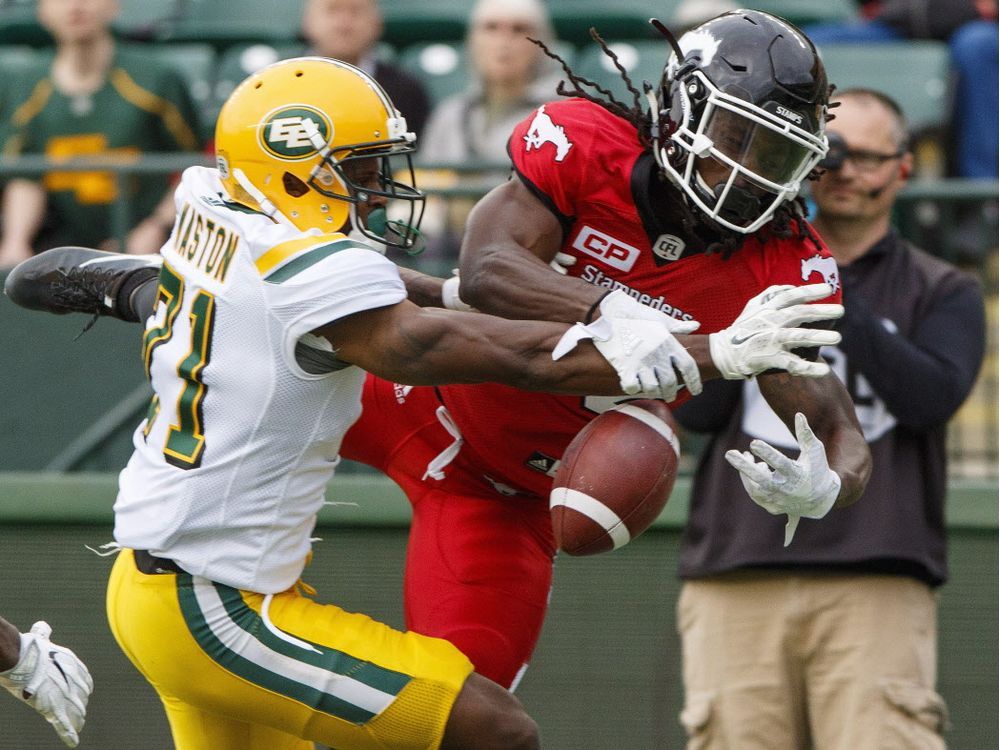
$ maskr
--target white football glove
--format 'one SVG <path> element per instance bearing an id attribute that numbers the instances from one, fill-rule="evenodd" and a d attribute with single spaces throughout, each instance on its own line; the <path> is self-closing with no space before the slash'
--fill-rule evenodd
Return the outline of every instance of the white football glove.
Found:
<path id="1" fill-rule="evenodd" d="M 601 317 L 589 324 L 577 323 L 566 332 L 553 351 L 553 359 L 557 360 L 573 349 L 580 340 L 590 339 L 619 375 L 624 394 L 673 401 L 680 388 L 686 386 L 693 396 L 702 391 L 700 374 L 696 362 L 673 334 L 690 334 L 701 325 L 696 321 L 681 321 L 639 303 L 619 289 L 604 297 L 599 306 Z"/>
<path id="2" fill-rule="evenodd" d="M 784 543 L 786 547 L 791 543 L 800 518 L 820 519 L 826 515 L 834 505 L 841 488 L 841 480 L 838 474 L 829 468 L 823 443 L 815 436 L 804 414 L 798 412 L 795 417 L 795 431 L 800 450 L 799 459 L 793 460 L 762 440 L 752 440 L 749 452 L 727 451 L 725 459 L 740 472 L 742 482 L 752 500 L 773 515 L 788 514 Z M 755 462 L 754 456 L 760 458 L 762 462 Z"/>
<path id="3" fill-rule="evenodd" d="M 576 264 L 577 260 L 576 256 L 561 252 L 557 252 L 554 257 L 549 263 L 550 268 L 563 275 L 567 275 L 569 269 Z"/>
<path id="4" fill-rule="evenodd" d="M 12 669 L 0 673 L 0 683 L 16 697 L 31 706 L 51 724 L 66 745 L 76 747 L 79 741 L 79 733 L 84 724 L 88 698 L 93 689 L 93 681 L 85 664 L 70 649 L 50 643 L 51 627 L 42 620 L 34 624 L 28 633 L 21 633 L 21 653 L 19 661 Z"/>
<path id="5" fill-rule="evenodd" d="M 814 284 L 802 286 L 783 285 L 770 287 L 748 301 L 743 311 L 729 327 L 709 336 L 711 357 L 720 374 L 728 380 L 754 376 L 770 369 L 785 370 L 794 375 L 820 377 L 829 373 L 829 366 L 823 361 L 810 362 L 792 353 L 791 349 L 838 344 L 842 337 L 835 331 L 793 327 L 802 323 L 836 319 L 843 315 L 845 309 L 839 304 L 804 304 L 829 296 L 835 290 L 828 284 Z"/>
<path id="6" fill-rule="evenodd" d="M 444 281 L 441 288 L 442 304 L 447 309 L 466 312 L 476 312 L 475 308 L 462 301 L 459 295 L 459 287 L 460 283 L 459 274 L 459 269 L 452 269 L 452 276 Z"/>

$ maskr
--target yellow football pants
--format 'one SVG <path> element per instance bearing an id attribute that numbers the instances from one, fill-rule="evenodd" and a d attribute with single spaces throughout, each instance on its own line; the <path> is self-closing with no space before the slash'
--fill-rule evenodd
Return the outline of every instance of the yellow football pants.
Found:
<path id="1" fill-rule="evenodd" d="M 122 650 L 158 692 L 166 710 L 177 750 L 312 750 L 312 740 L 342 750 L 425 750 L 439 747 L 450 710 L 473 665 L 449 642 L 393 629 L 362 614 L 349 613 L 333 605 L 322 605 L 292 590 L 268 597 L 227 587 L 199 577 L 172 573 L 145 575 L 136 568 L 132 550 L 121 551 L 108 581 L 107 608 L 112 631 Z"/>

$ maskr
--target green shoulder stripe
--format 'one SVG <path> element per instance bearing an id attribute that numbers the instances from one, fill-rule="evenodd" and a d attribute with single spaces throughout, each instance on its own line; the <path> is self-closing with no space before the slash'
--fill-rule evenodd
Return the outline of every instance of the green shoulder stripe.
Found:
<path id="1" fill-rule="evenodd" d="M 270 283 L 279 284 L 298 274 L 337 252 L 352 248 L 366 248 L 366 246 L 353 240 L 347 238 L 314 247 L 296 256 L 267 275 L 263 279 Z"/>

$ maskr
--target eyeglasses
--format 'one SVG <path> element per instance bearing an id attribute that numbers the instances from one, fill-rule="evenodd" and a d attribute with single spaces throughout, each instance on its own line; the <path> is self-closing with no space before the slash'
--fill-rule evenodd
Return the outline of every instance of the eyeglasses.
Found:
<path id="1" fill-rule="evenodd" d="M 831 170 L 841 169 L 845 161 L 850 161 L 853 167 L 860 172 L 871 172 L 876 170 L 888 161 L 902 157 L 906 152 L 905 146 L 893 153 L 886 154 L 868 150 L 857 150 L 849 149 L 845 141 L 839 134 L 830 133 L 828 137 L 829 143 L 829 149 L 826 157 L 817 164 L 820 169 Z"/>

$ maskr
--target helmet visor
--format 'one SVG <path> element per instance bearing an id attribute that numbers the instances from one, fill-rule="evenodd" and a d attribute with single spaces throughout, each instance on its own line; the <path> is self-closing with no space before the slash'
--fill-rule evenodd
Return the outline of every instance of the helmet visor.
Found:
<path id="1" fill-rule="evenodd" d="M 781 186 L 798 181 L 813 165 L 816 152 L 757 119 L 751 119 L 738 112 L 716 106 L 709 112 L 704 132 L 719 153 L 728 160 L 742 167 L 745 171 L 762 179 L 764 183 L 771 183 Z"/>

